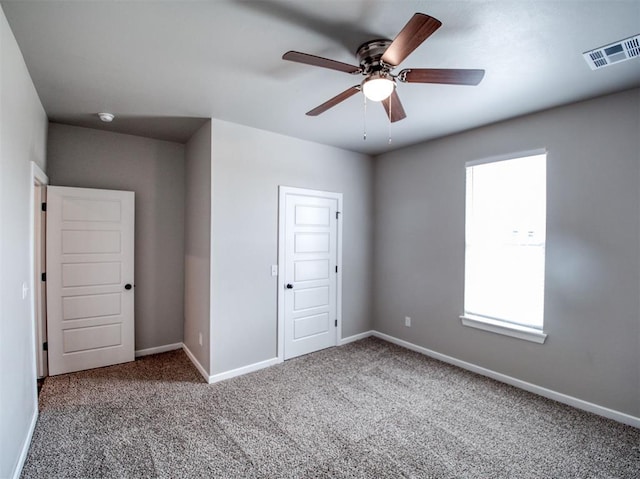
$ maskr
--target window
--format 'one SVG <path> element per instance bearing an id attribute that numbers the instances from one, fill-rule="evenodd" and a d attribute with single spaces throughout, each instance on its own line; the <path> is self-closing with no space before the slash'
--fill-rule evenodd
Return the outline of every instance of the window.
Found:
<path id="1" fill-rule="evenodd" d="M 546 152 L 517 158 L 471 163 L 466 166 L 466 221 L 465 284 L 463 324 L 542 343 L 546 337 L 543 331 L 545 251 L 546 231 Z"/>

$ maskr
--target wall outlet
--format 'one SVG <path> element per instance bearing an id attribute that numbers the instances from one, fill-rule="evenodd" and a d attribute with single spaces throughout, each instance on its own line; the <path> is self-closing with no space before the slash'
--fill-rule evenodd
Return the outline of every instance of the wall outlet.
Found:
<path id="1" fill-rule="evenodd" d="M 203 341 L 202 334 L 200 331 L 199 336 L 199 345 L 201 346 L 203 345 Z"/>
<path id="2" fill-rule="evenodd" d="M 411 327 L 411 317 L 407 316 L 405 316 L 405 326 L 407 327 Z"/>

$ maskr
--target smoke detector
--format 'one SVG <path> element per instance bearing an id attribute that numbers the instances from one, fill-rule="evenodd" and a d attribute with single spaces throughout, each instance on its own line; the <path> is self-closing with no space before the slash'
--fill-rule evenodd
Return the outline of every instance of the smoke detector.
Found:
<path id="1" fill-rule="evenodd" d="M 610 65 L 616 63 L 640 57 L 640 34 L 635 36 L 585 52 L 583 56 L 593 71 Z"/>
<path id="2" fill-rule="evenodd" d="M 104 112 L 100 112 L 102 113 L 98 113 L 98 115 L 101 121 L 106 122 L 112 122 L 114 118 L 114 115 L 110 113 Z"/>

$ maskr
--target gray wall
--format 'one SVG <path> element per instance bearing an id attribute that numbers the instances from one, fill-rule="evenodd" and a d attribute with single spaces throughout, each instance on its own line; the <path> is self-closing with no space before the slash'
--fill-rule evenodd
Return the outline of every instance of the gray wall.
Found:
<path id="1" fill-rule="evenodd" d="M 367 156 L 213 119 L 212 124 L 212 162 L 213 166 L 212 207 L 212 295 L 211 370 L 214 374 L 277 357 L 277 278 L 270 275 L 270 266 L 277 264 L 278 216 L 278 186 L 282 185 L 338 192 L 344 194 L 343 271 L 343 338 L 370 329 L 370 312 L 372 235 L 373 171 L 371 159 Z"/>
<path id="2" fill-rule="evenodd" d="M 135 191 L 135 322 L 136 350 L 144 349 L 182 342 L 183 335 L 184 271 L 184 145 L 176 143 L 65 125 L 50 123 L 48 146 L 48 174 L 51 185 Z"/>
<path id="3" fill-rule="evenodd" d="M 46 144 L 47 118 L 3 11 L 0 6 L 0 478 L 13 477 L 19 465 L 20 457 L 29 435 L 31 425 L 37 415 L 36 375 L 31 293 L 22 299 L 22 283 L 30 285 L 33 274 L 31 267 L 30 211 L 31 191 L 31 161 L 35 162 L 44 170 L 46 165 Z"/>
<path id="4" fill-rule="evenodd" d="M 211 214 L 211 122 L 209 121 L 196 132 L 186 145 L 185 153 L 185 260 L 184 327 L 184 343 L 194 355 L 202 367 L 209 373 L 210 361 L 210 312 Z M 199 334 L 202 334 L 202 346 L 199 341 Z"/>
<path id="5" fill-rule="evenodd" d="M 547 388 L 638 417 L 640 413 L 640 316 L 639 304 L 640 242 L 640 90 L 632 90 L 500 123 L 381 156 L 375 162 L 375 313 L 374 326 L 377 330 L 427 348 Z M 544 147 L 548 148 L 547 246 L 544 330 L 549 334 L 546 344 L 541 345 L 462 326 L 458 317 L 463 309 L 465 161 Z M 413 317 L 413 326 L 407 329 L 403 324 L 405 314 Z"/>

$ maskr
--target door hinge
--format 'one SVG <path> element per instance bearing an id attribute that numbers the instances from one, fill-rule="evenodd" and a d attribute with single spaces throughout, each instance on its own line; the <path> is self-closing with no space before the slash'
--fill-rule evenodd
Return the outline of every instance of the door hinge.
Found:
<path id="1" fill-rule="evenodd" d="M 336 220 L 340 219 L 339 218 L 339 215 L 342 213 L 338 211 L 336 211 Z"/>
<path id="2" fill-rule="evenodd" d="M 42 282 L 46 282 L 46 272 L 42 272 L 44 273 L 41 273 L 41 280 Z"/>
<path id="3" fill-rule="evenodd" d="M 43 351 L 48 351 L 48 342 L 44 342 L 42 345 Z"/>
<path id="4" fill-rule="evenodd" d="M 338 321 L 339 320 L 335 319 L 335 327 L 339 326 L 338 325 Z"/>
<path id="5" fill-rule="evenodd" d="M 338 267 L 336 264 L 335 268 L 335 272 L 338 273 Z"/>
<path id="6" fill-rule="evenodd" d="M 41 203 L 41 210 L 42 212 L 46 212 L 47 210 L 47 204 L 48 203 L 45 202 Z"/>

